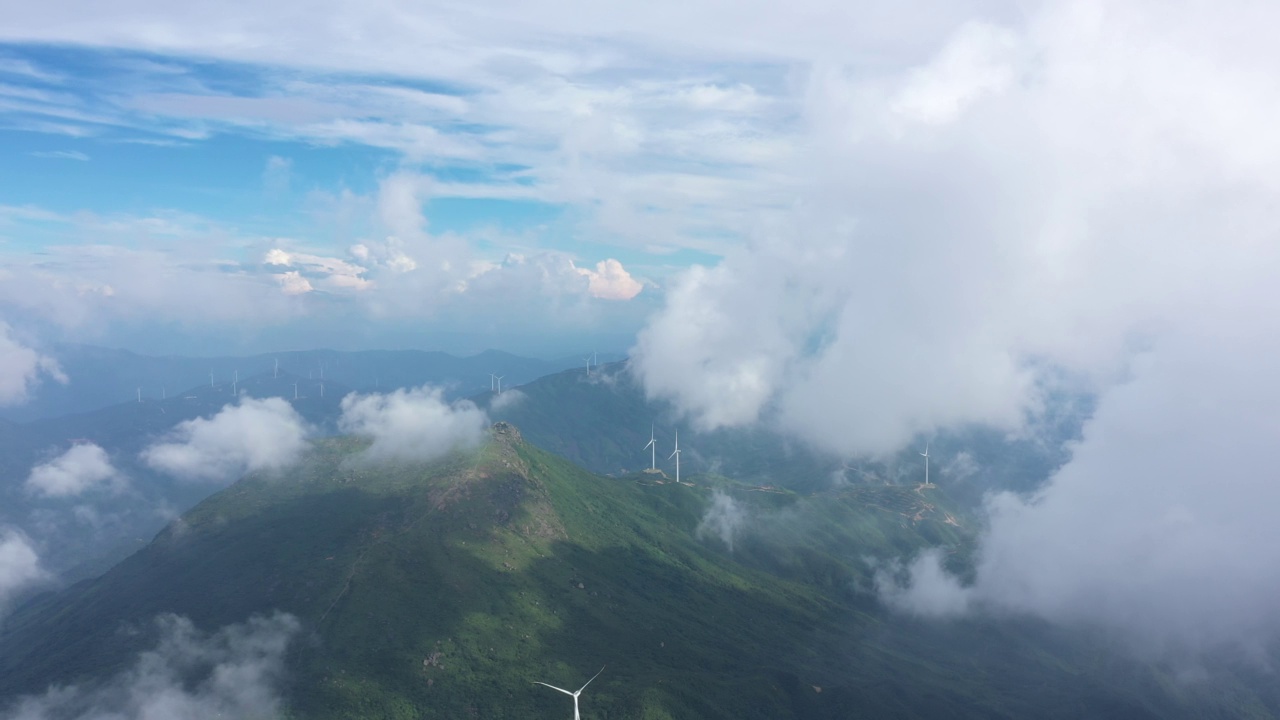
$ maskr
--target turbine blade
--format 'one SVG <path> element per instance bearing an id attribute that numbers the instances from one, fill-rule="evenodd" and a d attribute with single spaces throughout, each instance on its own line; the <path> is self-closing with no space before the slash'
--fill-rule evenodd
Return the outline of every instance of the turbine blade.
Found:
<path id="1" fill-rule="evenodd" d="M 545 686 L 554 689 L 571 696 L 574 696 L 575 694 L 569 691 L 565 690 L 561 688 L 537 681 L 532 681 L 533 683 Z"/>
<path id="2" fill-rule="evenodd" d="M 677 449 L 670 455 L 668 459 L 670 459 L 678 454 L 679 450 Z"/>
<path id="3" fill-rule="evenodd" d="M 577 692 L 580 693 L 597 677 L 602 673 L 606 666 L 602 667 L 600 671 L 584 684 Z M 576 692 L 575 695 L 577 694 Z"/>

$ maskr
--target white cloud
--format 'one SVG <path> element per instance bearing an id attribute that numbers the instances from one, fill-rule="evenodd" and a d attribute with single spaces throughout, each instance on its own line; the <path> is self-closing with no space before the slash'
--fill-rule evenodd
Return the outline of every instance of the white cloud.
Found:
<path id="1" fill-rule="evenodd" d="M 297 295 L 312 292 L 314 288 L 309 281 L 305 278 L 297 271 L 287 271 L 289 272 L 274 274 L 272 275 L 280 284 L 282 292 L 288 295 Z"/>
<path id="2" fill-rule="evenodd" d="M 513 407 L 523 402 L 528 397 L 523 392 L 517 389 L 510 389 L 492 396 L 489 403 L 489 408 L 494 411 L 502 411 Z"/>
<path id="3" fill-rule="evenodd" d="M 0 319 L 0 406 L 24 403 L 43 377 L 47 377 L 64 384 L 68 381 L 55 359 L 41 354 L 19 342 L 8 324 Z"/>
<path id="4" fill-rule="evenodd" d="M 1280 431 L 1280 397 L 1267 356 L 1280 325 L 1266 321 L 1266 330 L 1235 328 L 1161 341 L 1141 358 L 1130 381 L 1104 395 L 1070 461 L 1038 496 L 1029 500 L 1006 494 L 991 499 L 989 529 L 982 540 L 975 584 L 962 591 L 980 607 L 1038 615 L 1061 622 L 1102 624 L 1140 644 L 1158 649 L 1203 650 L 1226 643 L 1249 647 L 1280 635 L 1280 622 L 1273 613 L 1273 599 L 1280 591 L 1280 533 L 1269 509 L 1280 499 L 1265 451 Z M 937 568 L 924 565 L 913 569 L 933 588 L 941 585 Z"/>
<path id="5" fill-rule="evenodd" d="M 629 274 L 620 262 L 611 258 L 597 263 L 595 271 L 585 268 L 575 268 L 577 272 L 589 279 L 589 292 L 593 297 L 612 300 L 630 300 L 641 292 L 643 285 Z"/>
<path id="6" fill-rule="evenodd" d="M 26 480 L 26 487 L 29 492 L 38 493 L 47 497 L 66 497 L 78 495 L 96 486 L 121 479 L 104 449 L 94 443 L 77 443 L 61 455 L 32 469 Z"/>
<path id="7" fill-rule="evenodd" d="M 0 528 L 0 609 L 19 592 L 48 577 L 41 567 L 38 554 L 25 535 L 14 529 L 8 528 Z"/>
<path id="8" fill-rule="evenodd" d="M 30 153 L 34 157 L 53 159 L 66 159 L 84 162 L 91 160 L 88 155 L 79 151 L 38 151 Z"/>
<path id="9" fill-rule="evenodd" d="M 268 194 L 275 195 L 283 194 L 289 191 L 292 178 L 292 160 L 282 157 L 273 155 L 268 158 L 263 173 L 263 183 L 264 189 Z"/>
<path id="10" fill-rule="evenodd" d="M 468 401 L 462 401 L 451 405 L 444 401 L 441 389 L 425 386 L 409 390 L 401 389 L 389 394 L 360 395 L 353 393 L 341 400 L 342 415 L 338 424 L 344 432 L 371 438 L 373 442 L 366 453 L 374 460 L 400 459 L 427 460 L 443 455 L 455 449 L 475 446 L 484 439 L 489 420 L 484 412 Z"/>
<path id="11" fill-rule="evenodd" d="M 920 553 L 905 569 L 895 564 L 878 568 L 875 574 L 875 583 L 881 598 L 897 610 L 920 616 L 932 618 L 952 617 L 968 612 L 974 600 L 973 589 L 964 587 L 942 568 L 942 552 L 936 548 Z M 900 583 L 897 574 L 906 573 L 906 583 Z"/>
<path id="12" fill-rule="evenodd" d="M 713 492 L 711 504 L 700 521 L 695 534 L 700 538 L 710 536 L 719 538 L 732 553 L 735 541 L 745 527 L 749 516 L 744 507 L 730 496 L 718 489 Z"/>
<path id="13" fill-rule="evenodd" d="M 286 651 L 302 627 L 295 617 L 279 612 L 269 617 L 256 617 L 243 624 L 229 625 L 212 634 L 201 633 L 189 619 L 173 615 L 161 616 L 155 621 L 161 637 L 154 649 L 141 653 L 133 665 L 101 685 L 52 687 L 43 695 L 20 698 L 4 715 L 4 720 L 148 720 L 162 718 L 174 720 L 214 720 L 218 718 L 275 717 L 282 709 L 281 686 L 284 680 Z"/>
<path id="14" fill-rule="evenodd" d="M 153 468 L 185 480 L 226 483 L 250 472 L 282 469 L 294 463 L 307 445 L 308 427 L 288 402 L 279 398 L 256 399 L 245 398 L 235 405 L 228 405 L 211 418 L 199 418 L 179 423 L 163 441 L 151 445 L 142 451 L 140 458 Z"/>
<path id="15" fill-rule="evenodd" d="M 1008 29 L 981 23 L 970 23 L 959 28 L 951 40 L 930 63 L 910 73 L 909 78 L 891 100 L 890 109 L 912 120 L 925 123 L 938 124 L 954 121 L 968 106 L 983 96 L 1003 92 L 1015 79 L 1015 66 L 1018 37 Z"/>
<path id="16" fill-rule="evenodd" d="M 263 263 L 267 265 L 294 267 L 301 269 L 274 275 L 280 282 L 287 294 L 309 293 L 313 287 L 307 276 L 329 287 L 363 290 L 373 287 L 373 283 L 362 277 L 369 269 L 342 259 L 298 252 L 289 252 L 279 248 L 272 248 L 263 255 Z"/>

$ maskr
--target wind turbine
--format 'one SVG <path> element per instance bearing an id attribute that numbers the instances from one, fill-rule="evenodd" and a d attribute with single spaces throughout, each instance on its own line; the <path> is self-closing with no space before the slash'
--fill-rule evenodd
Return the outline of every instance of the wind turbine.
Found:
<path id="1" fill-rule="evenodd" d="M 925 487 L 930 487 L 929 474 L 929 456 L 928 452 L 929 444 L 927 441 L 925 452 L 920 454 L 925 458 L 926 464 L 926 476 Z"/>
<path id="2" fill-rule="evenodd" d="M 497 376 L 495 374 L 491 373 L 490 372 L 491 382 L 491 387 L 490 389 L 492 393 L 495 389 L 495 380 Z"/>
<path id="3" fill-rule="evenodd" d="M 233 378 L 233 396 L 238 395 L 238 370 L 235 370 Z"/>
<path id="4" fill-rule="evenodd" d="M 210 376 L 211 388 L 215 388 L 214 381 L 214 373 L 211 369 Z"/>
<path id="5" fill-rule="evenodd" d="M 656 440 L 654 434 L 654 427 L 651 422 L 651 439 L 644 449 L 651 449 L 651 470 L 656 470 Z"/>
<path id="6" fill-rule="evenodd" d="M 140 403 L 142 402 L 141 397 L 140 387 L 138 388 L 137 389 L 137 402 Z"/>
<path id="7" fill-rule="evenodd" d="M 323 398 L 324 396 L 324 383 L 325 382 L 321 381 L 319 387 L 320 393 L 320 397 Z"/>
<path id="8" fill-rule="evenodd" d="M 296 382 L 292 385 L 294 385 L 294 400 L 298 400 L 298 383 Z"/>
<path id="9" fill-rule="evenodd" d="M 500 395 L 502 394 L 502 379 L 506 376 L 496 376 L 497 386 L 497 394 Z"/>
<path id="10" fill-rule="evenodd" d="M 275 358 L 274 363 L 273 379 L 278 377 L 278 373 L 279 363 L 278 358 Z"/>
<path id="11" fill-rule="evenodd" d="M 597 677 L 603 672 L 604 666 L 602 669 L 578 690 L 573 692 L 538 681 L 532 681 L 536 684 L 542 685 L 572 696 L 574 700 L 574 720 L 581 720 L 579 709 L 578 698 L 581 692 Z"/>
<path id="12" fill-rule="evenodd" d="M 588 355 L 582 359 L 586 362 L 586 372 L 589 377 L 591 373 L 592 357 L 592 356 Z"/>
<path id="13" fill-rule="evenodd" d="M 675 431 L 675 448 L 672 454 L 668 459 L 674 456 L 676 463 L 676 475 L 675 480 L 679 485 L 680 481 L 680 458 L 679 460 L 680 450 L 678 446 L 678 430 Z"/>

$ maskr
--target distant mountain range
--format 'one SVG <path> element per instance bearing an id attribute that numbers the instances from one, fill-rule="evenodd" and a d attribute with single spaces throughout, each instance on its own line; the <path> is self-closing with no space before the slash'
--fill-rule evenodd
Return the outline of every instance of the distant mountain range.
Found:
<path id="1" fill-rule="evenodd" d="M 882 563 L 926 547 L 942 547 L 964 573 L 974 522 L 938 488 L 867 486 L 834 489 L 809 497 L 696 476 L 692 487 L 646 472 L 602 478 L 527 443 L 515 427 L 499 423 L 483 446 L 429 463 L 372 464 L 360 457 L 366 443 L 352 438 L 322 439 L 286 477 L 249 477 L 216 494 L 173 523 L 151 543 L 101 577 L 33 600 L 9 617 L 0 636 L 0 699 L 42 692 L 52 683 L 77 686 L 37 702 L 62 702 L 87 688 L 106 700 L 149 689 L 140 679 L 158 669 L 137 659 L 163 635 L 154 618 L 176 612 L 206 633 L 235 624 L 237 642 L 264 655 L 281 636 L 293 638 L 281 684 L 281 718 L 502 718 L 569 717 L 569 699 L 532 681 L 574 688 L 607 665 L 581 698 L 584 718 L 828 719 L 860 717 L 931 718 L 1184 718 L 1271 717 L 1278 705 L 1275 687 L 1242 670 L 1200 685 L 1179 680 L 1175 669 L 1133 661 L 1091 632 L 1066 632 L 1013 618 L 934 623 L 896 615 L 879 604 L 873 578 Z M 207 687 L 195 664 L 181 678 L 182 687 Z M 717 523 L 717 507 L 739 519 Z"/>
<path id="2" fill-rule="evenodd" d="M 275 374 L 277 367 L 295 377 L 330 380 L 352 389 L 366 391 L 413 387 L 428 383 L 443 387 L 450 397 L 461 397 L 490 389 L 490 373 L 506 376 L 504 382 L 510 385 L 525 383 L 544 375 L 580 365 L 579 357 L 542 361 L 493 350 L 462 358 L 447 353 L 410 350 L 345 352 L 319 349 L 237 357 L 213 357 L 147 356 L 120 350 L 81 345 L 57 345 L 51 352 L 70 381 L 64 385 L 47 379 L 28 403 L 0 410 L 0 418 L 21 422 L 87 412 L 135 400 L 139 391 L 145 399 L 157 399 L 201 386 L 229 385 L 236 373 L 243 378 Z M 604 354 L 606 360 L 618 359 L 618 355 Z"/>
<path id="3" fill-rule="evenodd" d="M 99 384 L 122 391 L 137 372 L 171 373 L 197 382 L 156 391 L 89 411 L 19 423 L 0 420 L 0 523 L 23 527 L 39 541 L 45 567 L 71 580 L 95 575 L 144 544 L 167 520 L 205 498 L 217 486 L 178 482 L 139 462 L 138 452 L 184 420 L 213 415 L 232 401 L 232 378 L 240 377 L 234 389 L 250 397 L 284 397 L 315 429 L 335 433 L 341 398 L 351 390 L 381 391 L 427 383 L 449 388 L 452 398 L 468 395 L 495 420 L 506 420 L 522 428 L 528 441 L 597 473 L 618 476 L 647 468 L 656 453 L 658 467 L 674 474 L 674 462 L 669 459 L 676 430 L 681 434 L 683 471 L 810 493 L 843 486 L 878 486 L 916 483 L 922 478 L 923 464 L 912 449 L 892 458 L 837 458 L 763 427 L 696 433 L 667 403 L 648 401 L 624 362 L 570 368 L 533 378 L 548 363 L 492 352 L 461 359 L 438 353 L 399 352 L 333 353 L 326 351 L 281 354 L 279 371 L 274 356 L 231 359 L 161 359 L 83 347 L 64 358 L 69 376 L 116 378 Z M 1066 442 L 1077 434 L 1088 407 L 1064 403 L 1054 426 L 1037 438 L 1009 438 L 982 428 L 932 438 L 933 476 L 963 506 L 976 507 L 990 489 L 1032 490 L 1068 457 Z M 30 469 L 84 440 L 101 446 L 129 481 L 128 492 L 96 495 L 91 504 L 75 498 L 36 498 L 23 487 Z M 491 393 L 489 373 L 503 375 L 504 394 Z M 651 424 L 659 451 L 646 451 Z M 215 367 L 213 384 L 207 379 L 210 366 Z"/>

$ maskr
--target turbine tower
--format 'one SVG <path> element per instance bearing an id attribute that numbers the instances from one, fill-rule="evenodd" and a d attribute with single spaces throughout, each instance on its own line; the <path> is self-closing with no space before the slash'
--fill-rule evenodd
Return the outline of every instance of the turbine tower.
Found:
<path id="1" fill-rule="evenodd" d="M 675 480 L 679 485 L 680 481 L 680 450 L 678 444 L 678 430 L 675 431 L 675 448 L 672 454 L 668 459 L 675 458 L 676 475 Z"/>
<path id="2" fill-rule="evenodd" d="M 294 400 L 298 400 L 298 383 L 296 382 L 292 385 L 294 385 Z"/>
<path id="3" fill-rule="evenodd" d="M 214 382 L 214 373 L 211 369 L 210 376 L 211 389 L 215 387 Z"/>
<path id="4" fill-rule="evenodd" d="M 491 381 L 491 386 L 490 390 L 492 393 L 495 389 L 496 374 L 490 373 Z"/>
<path id="5" fill-rule="evenodd" d="M 278 358 L 274 358 L 274 362 L 273 379 L 278 378 L 278 374 L 279 364 Z"/>
<path id="6" fill-rule="evenodd" d="M 654 434 L 654 427 L 651 422 L 651 438 L 650 440 L 644 449 L 651 449 L 651 470 L 656 470 L 656 440 Z"/>
<path id="7" fill-rule="evenodd" d="M 584 689 L 597 677 L 603 672 L 604 667 L 580 688 L 577 691 L 571 692 L 567 690 L 538 681 L 532 681 L 536 684 L 542 685 L 572 696 L 574 700 L 574 720 L 581 720 L 578 701 L 579 696 Z"/>
<path id="8" fill-rule="evenodd" d="M 588 355 L 582 359 L 586 362 L 586 372 L 589 377 L 591 373 L 592 357 L 592 356 Z"/>
<path id="9" fill-rule="evenodd" d="M 502 381 L 505 376 L 496 376 L 497 386 L 497 394 L 500 395 L 502 394 Z"/>
<path id="10" fill-rule="evenodd" d="M 140 387 L 138 387 L 137 390 L 137 402 L 140 403 L 142 402 L 141 397 Z"/>
<path id="11" fill-rule="evenodd" d="M 920 454 L 925 458 L 925 466 L 926 472 L 925 487 L 931 487 L 929 477 L 929 455 L 928 453 L 929 445 L 927 442 L 925 452 Z"/>
<path id="12" fill-rule="evenodd" d="M 233 396 L 238 395 L 238 370 L 235 370 L 233 377 Z"/>

